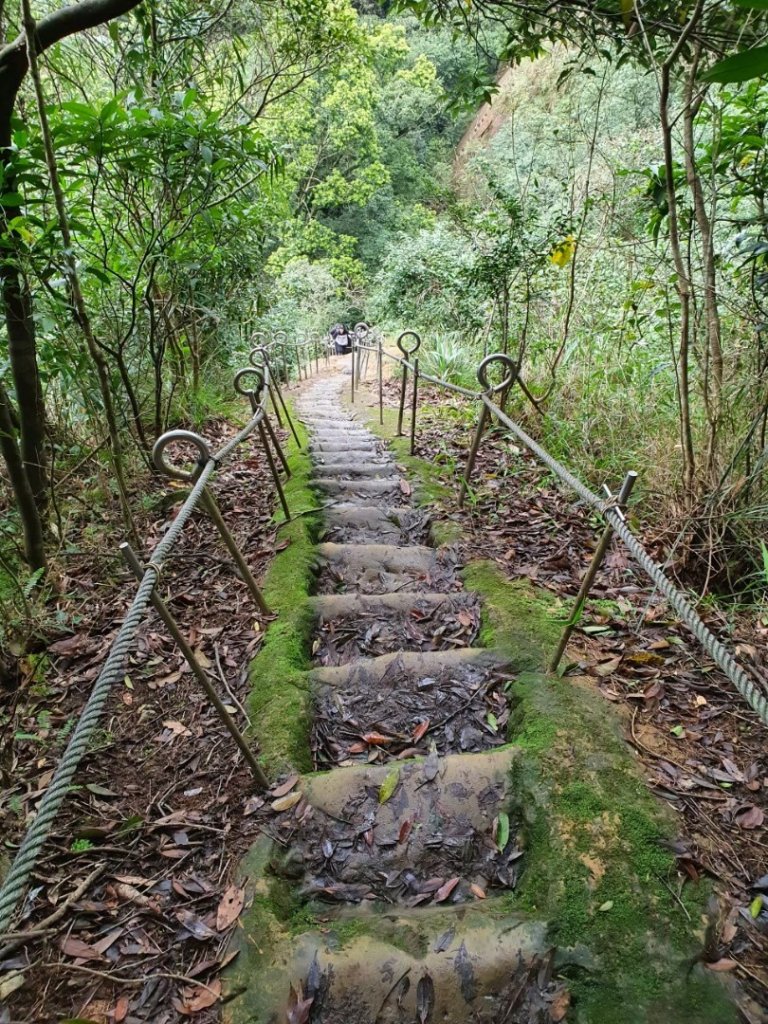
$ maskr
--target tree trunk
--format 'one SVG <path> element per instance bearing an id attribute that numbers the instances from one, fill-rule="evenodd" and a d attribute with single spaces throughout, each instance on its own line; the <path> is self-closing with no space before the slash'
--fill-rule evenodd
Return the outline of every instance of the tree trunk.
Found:
<path id="1" fill-rule="evenodd" d="M 37 570 L 45 567 L 45 555 L 42 523 L 38 508 L 18 446 L 14 427 L 12 407 L 6 391 L 0 381 L 0 446 L 21 520 L 24 537 L 24 547 L 26 560 L 32 570 Z"/>

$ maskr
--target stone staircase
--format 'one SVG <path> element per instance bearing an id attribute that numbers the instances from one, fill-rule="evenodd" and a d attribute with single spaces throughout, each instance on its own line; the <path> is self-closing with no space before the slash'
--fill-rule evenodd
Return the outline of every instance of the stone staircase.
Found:
<path id="1" fill-rule="evenodd" d="M 313 607 L 312 748 L 316 771 L 303 777 L 285 796 L 278 786 L 276 808 L 291 805 L 280 826 L 257 843 L 244 867 L 255 897 L 246 925 L 233 999 L 225 1005 L 224 1017 L 233 1024 L 508 1024 L 572 1020 L 567 986 L 559 979 L 564 968 L 590 969 L 590 955 L 584 948 L 552 949 L 546 922 L 510 911 L 509 899 L 527 859 L 516 840 L 513 783 L 520 750 L 506 742 L 510 674 L 501 655 L 475 645 L 481 621 L 478 597 L 463 588 L 454 551 L 430 546 L 427 514 L 409 503 L 410 489 L 384 445 L 343 408 L 343 377 L 338 375 L 309 382 L 296 404 L 310 433 L 317 491 L 327 503 Z M 618 1007 L 599 1024 L 640 1019 L 682 1024 L 677 1016 L 635 1017 Z M 274 908 L 281 905 L 279 928 Z"/>

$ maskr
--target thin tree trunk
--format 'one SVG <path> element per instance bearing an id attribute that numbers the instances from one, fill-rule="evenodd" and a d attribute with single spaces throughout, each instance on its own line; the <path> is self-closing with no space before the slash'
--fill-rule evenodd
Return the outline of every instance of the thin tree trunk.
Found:
<path id="1" fill-rule="evenodd" d="M 691 286 L 681 248 L 677 199 L 675 189 L 673 147 L 669 109 L 671 65 L 667 62 L 661 67 L 659 105 L 661 124 L 668 212 L 668 235 L 677 277 L 676 286 L 681 304 L 679 349 L 678 354 L 679 376 L 679 400 L 681 437 L 683 453 L 683 473 L 685 490 L 689 498 L 693 497 L 695 466 L 695 460 L 692 435 L 690 403 L 690 326 Z"/>
<path id="2" fill-rule="evenodd" d="M 694 120 L 702 99 L 694 100 L 693 93 L 698 67 L 698 51 L 691 64 L 685 81 L 683 118 L 684 136 L 684 152 L 687 181 L 693 196 L 694 214 L 701 238 L 704 285 L 704 309 L 707 339 L 707 362 L 708 370 L 705 399 L 709 424 L 707 467 L 709 472 L 713 472 L 718 431 L 722 414 L 723 361 L 721 337 L 721 326 L 717 296 L 717 278 L 712 228 L 710 218 L 707 212 L 702 185 L 695 159 Z"/>
<path id="3" fill-rule="evenodd" d="M 107 366 L 102 352 L 95 338 L 83 294 L 77 270 L 65 201 L 59 178 L 56 160 L 45 107 L 45 100 L 38 67 L 35 39 L 35 25 L 31 12 L 29 0 L 22 0 L 22 6 L 27 44 L 27 53 L 30 73 L 34 86 L 47 165 L 64 247 L 64 261 L 70 289 L 74 317 L 84 336 L 90 357 L 95 367 L 109 433 L 112 459 L 121 510 L 126 530 L 132 541 L 138 542 L 131 514 L 125 477 L 123 454 Z"/>
<path id="4" fill-rule="evenodd" d="M 9 357 L 18 407 L 20 430 L 20 447 L 23 466 L 41 522 L 45 521 L 48 502 L 47 462 L 45 444 L 45 409 L 37 363 L 35 327 L 32 315 L 31 300 L 26 283 L 17 265 L 9 261 L 0 270 L 7 328 Z"/>
<path id="5" fill-rule="evenodd" d="M 43 525 L 17 443 L 11 404 L 5 388 L 0 381 L 0 448 L 8 471 L 10 482 L 21 520 L 24 537 L 24 547 L 26 559 L 31 569 L 36 570 L 46 567 L 45 555 Z"/>

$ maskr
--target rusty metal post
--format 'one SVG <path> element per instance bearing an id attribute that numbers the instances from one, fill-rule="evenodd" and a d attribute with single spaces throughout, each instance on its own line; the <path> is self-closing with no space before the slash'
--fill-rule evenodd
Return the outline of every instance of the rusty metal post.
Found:
<path id="1" fill-rule="evenodd" d="M 457 500 L 459 507 L 463 507 L 465 497 L 469 486 L 469 482 L 472 473 L 483 434 L 489 418 L 489 413 L 485 403 L 482 403 L 478 420 L 471 445 L 464 473 L 461 480 L 459 492 Z"/>
<path id="2" fill-rule="evenodd" d="M 287 522 L 291 520 L 290 511 L 279 474 L 268 440 L 264 422 L 258 423 L 258 430 L 276 490 Z"/>
<path id="3" fill-rule="evenodd" d="M 417 416 L 418 389 L 419 383 L 419 362 L 418 357 L 414 357 L 413 368 L 413 383 L 411 413 L 410 434 L 410 453 L 413 457 L 415 453 L 416 422 Z"/>
<path id="4" fill-rule="evenodd" d="M 379 421 L 382 426 L 384 422 L 383 411 L 383 343 L 380 337 L 378 343 L 378 390 L 379 412 Z"/>
<path id="5" fill-rule="evenodd" d="M 255 603 L 264 614 L 270 614 L 270 610 L 233 536 L 229 530 L 211 493 L 206 486 L 201 493 L 201 503 L 215 524 L 239 571 Z"/>
<path id="6" fill-rule="evenodd" d="M 583 579 L 575 601 L 573 611 L 564 630 L 555 653 L 550 664 L 550 671 L 556 672 L 573 631 L 579 620 L 585 603 L 601 565 L 610 545 L 614 532 L 611 525 L 607 524 L 603 531 L 588 568 Z M 623 511 L 630 496 L 637 478 L 637 472 L 631 471 L 626 475 L 616 500 L 616 507 L 623 519 Z"/>
<path id="7" fill-rule="evenodd" d="M 269 418 L 265 411 L 264 413 L 263 422 L 266 432 L 271 440 L 287 478 L 291 478 L 291 471 L 288 462 Z"/>
<path id="8" fill-rule="evenodd" d="M 168 630 L 227 730 L 230 734 L 245 758 L 259 788 L 265 790 L 269 788 L 269 781 L 238 727 L 224 705 L 195 654 L 180 630 L 168 607 L 156 591 L 152 592 L 151 603 Z M 128 565 L 138 580 L 142 579 L 144 571 L 136 555 L 128 543 L 122 543 L 119 548 Z"/>
<path id="9" fill-rule="evenodd" d="M 396 344 L 403 356 L 402 365 L 402 375 L 400 399 L 397 424 L 397 436 L 402 436 L 402 429 L 405 405 L 408 370 L 407 361 L 410 356 L 415 355 L 419 348 L 421 343 L 421 339 L 417 333 L 411 330 L 405 330 L 398 338 Z M 404 343 L 407 337 L 415 338 L 414 343 L 412 348 L 408 349 Z"/>

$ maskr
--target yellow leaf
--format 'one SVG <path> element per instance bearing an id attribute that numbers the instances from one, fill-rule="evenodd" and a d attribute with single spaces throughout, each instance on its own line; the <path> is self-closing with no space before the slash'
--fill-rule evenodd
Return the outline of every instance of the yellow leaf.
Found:
<path id="1" fill-rule="evenodd" d="M 569 235 L 562 241 L 555 244 L 550 254 L 550 260 L 555 266 L 563 267 L 567 265 L 573 257 L 576 246 L 576 241 L 574 235 Z"/>

